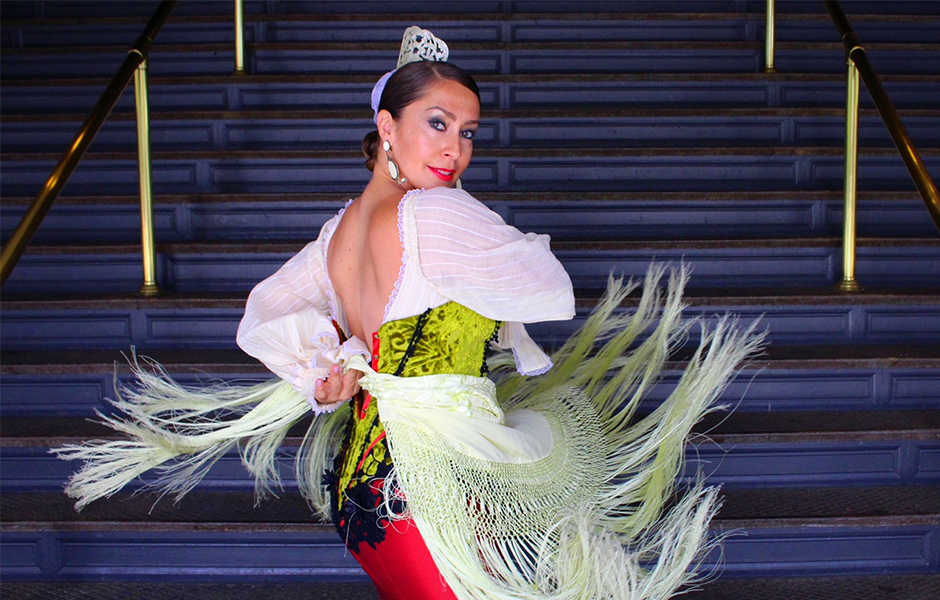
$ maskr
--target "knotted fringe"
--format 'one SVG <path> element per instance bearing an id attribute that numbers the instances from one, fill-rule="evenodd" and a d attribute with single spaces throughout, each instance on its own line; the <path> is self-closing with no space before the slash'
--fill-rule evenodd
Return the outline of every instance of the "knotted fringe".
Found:
<path id="1" fill-rule="evenodd" d="M 606 294 L 579 332 L 552 356 L 555 367 L 546 375 L 530 379 L 511 373 L 512 357 L 504 354 L 491 361 L 503 409 L 539 410 L 552 423 L 555 443 L 549 457 L 532 463 L 510 465 L 474 459 L 449 449 L 438 434 L 400 423 L 385 423 L 398 483 L 408 499 L 410 512 L 447 582 L 461 600 L 576 599 L 660 600 L 672 596 L 680 587 L 704 578 L 696 572 L 702 559 L 718 542 L 707 537 L 708 524 L 718 508 L 717 491 L 698 482 L 668 511 L 664 511 L 682 467 L 685 446 L 693 425 L 709 411 L 741 361 L 758 349 L 764 337 L 724 316 L 711 327 L 701 321 L 682 321 L 682 292 L 689 274 L 683 269 L 671 272 L 666 292 L 658 287 L 666 270 L 653 265 L 647 275 L 638 308 L 627 315 L 614 312 L 638 284 L 611 278 Z M 672 395 L 652 413 L 633 423 L 639 403 L 659 379 L 668 355 L 685 341 L 696 323 L 701 329 L 699 344 Z"/>
<path id="2" fill-rule="evenodd" d="M 716 541 L 707 539 L 707 525 L 717 509 L 717 491 L 699 482 L 663 514 L 682 466 L 685 445 L 693 425 L 708 412 L 742 360 L 756 351 L 764 337 L 726 317 L 713 324 L 682 320 L 682 292 L 688 277 L 686 269 L 671 272 L 665 293 L 659 286 L 666 269 L 653 265 L 647 275 L 638 307 L 628 314 L 615 311 L 639 283 L 610 278 L 606 295 L 578 333 L 553 355 L 554 368 L 543 376 L 528 378 L 516 375 L 511 354 L 496 356 L 490 363 L 504 410 L 539 410 L 552 425 L 554 445 L 548 458 L 531 464 L 512 465 L 489 463 L 452 453 L 436 433 L 385 424 L 397 474 L 386 482 L 388 493 L 406 493 L 410 517 L 414 518 L 444 577 L 460 599 L 663 600 L 700 577 L 694 570 Z M 275 453 L 290 427 L 309 412 L 307 401 L 288 384 L 278 380 L 251 387 L 185 388 L 171 381 L 158 365 L 154 374 L 132 363 L 140 387 L 122 392 L 113 404 L 124 416 L 98 416 L 129 440 L 95 441 L 53 450 L 59 457 L 86 461 L 65 488 L 79 510 L 91 501 L 111 495 L 150 469 L 158 469 L 158 479 L 149 485 L 178 499 L 192 489 L 222 454 L 238 446 L 244 464 L 255 478 L 258 499 L 280 485 Z M 326 520 L 330 506 L 320 478 L 337 450 L 349 413 L 349 405 L 314 419 L 303 441 L 295 467 L 299 486 L 316 512 Z M 694 324 L 701 326 L 700 342 L 674 392 L 653 413 L 634 423 L 639 403 L 658 380 L 671 352 L 686 341 Z"/>
<path id="3" fill-rule="evenodd" d="M 255 479 L 256 503 L 281 486 L 276 452 L 290 428 L 310 412 L 308 403 L 290 384 L 278 379 L 250 387 L 219 385 L 195 388 L 183 387 L 171 380 L 159 364 L 149 361 L 151 371 L 142 367 L 135 356 L 130 366 L 138 384 L 133 388 L 118 389 L 117 398 L 111 402 L 120 416 L 97 414 L 102 422 L 128 438 L 119 440 L 95 440 L 50 450 L 60 458 L 85 462 L 70 478 L 65 489 L 67 495 L 76 499 L 76 511 L 97 499 L 109 497 L 151 469 L 157 469 L 157 479 L 140 489 L 156 489 L 161 495 L 170 494 L 177 502 L 198 484 L 216 461 L 233 448 L 238 448 L 242 462 Z M 322 474 L 338 443 L 349 410 L 340 410 L 315 418 L 308 430 L 296 463 L 298 482 L 316 512 L 325 518 L 329 516 L 329 501 L 321 484 Z M 303 450 L 312 450 L 311 456 L 305 459 Z"/>

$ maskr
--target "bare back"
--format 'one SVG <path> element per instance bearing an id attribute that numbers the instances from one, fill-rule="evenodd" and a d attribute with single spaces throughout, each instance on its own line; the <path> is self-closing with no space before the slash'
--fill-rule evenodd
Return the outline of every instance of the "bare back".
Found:
<path id="1" fill-rule="evenodd" d="M 376 200 L 374 196 L 364 195 L 349 206 L 332 237 L 327 254 L 327 268 L 336 294 L 343 304 L 349 327 L 348 333 L 368 342 L 383 322 L 385 310 L 399 275 L 402 259 L 402 250 L 398 228 L 398 201 L 393 199 Z"/>

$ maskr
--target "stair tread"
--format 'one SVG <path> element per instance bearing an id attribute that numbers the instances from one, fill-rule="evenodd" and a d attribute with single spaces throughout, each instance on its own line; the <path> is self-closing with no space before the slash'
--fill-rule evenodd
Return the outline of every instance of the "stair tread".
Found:
<path id="1" fill-rule="evenodd" d="M 465 41 L 460 43 L 459 52 L 464 53 L 483 51 L 510 51 L 577 50 L 582 52 L 618 50 L 677 50 L 687 52 L 692 51 L 689 41 L 629 40 L 607 40 L 601 41 L 563 40 L 559 41 Z M 307 42 L 287 41 L 265 42 L 249 42 L 245 43 L 246 51 L 257 51 L 396 52 L 400 46 L 400 41 L 359 42 L 335 41 L 325 42 L 317 41 Z M 11 56 L 32 55 L 126 53 L 127 45 L 65 45 L 61 46 L 16 47 L 4 48 L 4 54 Z M 161 43 L 158 38 L 151 51 L 155 54 L 173 52 L 222 52 L 231 51 L 231 44 L 210 42 L 196 43 Z M 695 51 L 726 50 L 754 51 L 763 49 L 763 41 L 740 40 L 730 41 L 696 40 L 694 44 Z M 940 44 L 919 41 L 903 42 L 866 42 L 866 49 L 870 51 L 911 50 L 940 51 Z M 779 51 L 809 50 L 840 50 L 844 47 L 834 34 L 835 41 L 813 42 L 792 42 L 784 40 L 777 41 L 776 46 Z"/>
<path id="2" fill-rule="evenodd" d="M 725 445 L 738 444 L 765 444 L 863 442 L 910 440 L 940 440 L 940 410 L 781 411 L 771 413 L 742 411 L 712 413 L 696 425 L 693 432 L 707 436 L 694 438 L 700 443 Z M 95 438 L 117 439 L 123 437 L 106 426 L 83 417 L 4 417 L 0 426 L 0 447 L 53 447 L 68 443 Z M 309 418 L 305 418 L 292 428 L 284 442 L 289 447 L 299 446 L 309 424 Z"/>
<path id="3" fill-rule="evenodd" d="M 848 294 L 833 288 L 802 288 L 798 287 L 776 288 L 689 288 L 683 296 L 691 306 L 788 305 L 874 305 L 911 304 L 926 305 L 940 303 L 940 289 L 928 287 L 916 288 L 868 289 Z M 135 309 L 186 308 L 199 309 L 219 308 L 244 309 L 247 293 L 203 293 L 175 293 L 162 296 L 144 297 L 126 294 L 75 294 L 64 297 L 51 297 L 47 294 L 5 294 L 0 303 L 0 310 L 49 309 L 69 310 L 78 309 Z M 576 290 L 576 307 L 593 307 L 597 302 L 598 290 Z M 638 297 L 631 294 L 621 305 L 627 307 L 636 305 Z"/>
<path id="4" fill-rule="evenodd" d="M 561 239 L 552 242 L 552 249 L 556 252 L 587 250 L 609 251 L 650 249 L 659 250 L 684 249 L 783 248 L 804 248 L 837 247 L 842 245 L 842 239 L 835 237 L 820 236 L 799 238 L 715 239 L 627 240 L 593 240 Z M 297 253 L 311 240 L 277 241 L 248 241 L 194 241 L 157 243 L 157 252 L 189 254 Z M 128 243 L 40 244 L 31 244 L 26 252 L 37 255 L 78 254 L 136 254 L 140 252 L 140 245 Z M 903 238 L 863 237 L 857 238 L 857 247 L 940 247 L 940 236 L 933 238 Z"/>
<path id="5" fill-rule="evenodd" d="M 177 600 L 195 598 L 203 600 L 307 600 L 314 597 L 320 600 L 378 600 L 378 593 L 370 582 L 319 582 L 308 577 L 301 582 L 272 581 L 243 583 L 194 583 L 159 581 L 58 582 L 4 581 L 4 591 L 9 600 L 85 598 L 100 600 L 125 600 L 129 598 L 148 598 L 154 600 Z M 823 598 L 830 600 L 931 600 L 940 586 L 940 573 L 910 573 L 885 575 L 846 575 L 822 577 L 778 577 L 744 578 L 722 577 L 700 585 L 698 589 L 683 593 L 681 598 L 695 600 L 816 600 Z"/>
<path id="6" fill-rule="evenodd" d="M 716 581 L 702 585 L 700 590 L 690 592 L 684 597 L 690 600 L 753 600 L 759 598 L 763 600 L 818 600 L 822 598 L 829 600 L 928 600 L 934 597 L 940 584 L 940 574 L 848 575 L 809 578 L 805 577 L 776 578 L 770 577 L 747 579 L 720 578 Z M 289 598 L 278 597 L 285 600 Z"/>
<path id="7" fill-rule="evenodd" d="M 768 346 L 761 355 L 747 362 L 747 370 L 764 369 L 872 368 L 877 367 L 930 368 L 940 367 L 940 345 L 906 345 Z M 122 353 L 116 350 L 28 350 L 24 351 L 3 351 L 0 355 L 0 374 L 67 374 L 112 372 L 117 362 L 123 370 L 125 360 Z M 210 349 L 153 349 L 137 348 L 138 356 L 153 356 L 172 372 L 255 373 L 269 373 L 263 365 L 240 350 Z M 681 351 L 677 362 L 667 363 L 666 369 L 678 367 L 683 361 Z"/>
<path id="8" fill-rule="evenodd" d="M 599 192 L 583 191 L 561 192 L 475 192 L 474 197 L 483 202 L 493 203 L 502 202 L 537 203 L 542 204 L 555 202 L 576 200 L 580 202 L 643 202 L 651 201 L 732 202 L 759 202 L 789 200 L 811 201 L 816 200 L 839 202 L 843 201 L 844 191 L 815 191 L 799 190 L 795 191 L 764 191 L 742 192 L 738 191 L 698 192 L 691 195 L 687 192 Z M 154 205 L 196 203 L 201 204 L 291 202 L 302 203 L 306 206 L 319 203 L 341 204 L 350 198 L 357 196 L 362 190 L 351 190 L 345 193 L 339 192 L 283 193 L 279 194 L 251 193 L 160 194 L 154 195 Z M 140 200 L 139 195 L 109 195 L 75 196 L 63 195 L 56 199 L 56 205 L 128 205 L 139 206 Z M 921 196 L 916 191 L 859 191 L 856 196 L 859 202 L 878 201 L 921 201 Z M 36 199 L 31 196 L 10 196 L 2 198 L 5 206 L 28 206 Z"/>
<path id="9" fill-rule="evenodd" d="M 684 20 L 701 21 L 732 20 L 763 22 L 765 18 L 764 13 L 747 11 L 731 12 L 724 10 L 711 12 L 699 11 L 664 11 L 648 12 L 627 10 L 620 12 L 566 12 L 562 13 L 544 12 L 496 13 L 397 13 L 390 15 L 363 13 L 325 14 L 294 12 L 278 12 L 274 14 L 245 14 L 245 23 L 262 22 L 338 22 L 377 23 L 419 20 L 428 27 L 433 27 L 433 23 L 452 21 L 479 21 L 485 23 L 527 21 L 647 21 L 680 21 Z M 146 24 L 149 17 L 139 16 L 89 17 L 67 18 L 44 17 L 4 19 L 4 28 L 28 26 Z M 852 22 L 907 22 L 920 23 L 940 20 L 940 15 L 872 14 L 852 14 Z M 217 23 L 230 26 L 232 20 L 229 15 L 175 15 L 171 14 L 165 27 L 183 24 L 198 23 Z M 831 18 L 825 13 L 780 12 L 775 18 L 780 22 L 806 21 L 830 22 Z M 291 4 L 286 4 L 283 8 L 290 10 Z"/>
<path id="10" fill-rule="evenodd" d="M 574 107 L 563 109 L 498 109 L 486 110 L 486 119 L 590 119 L 608 117 L 618 117 L 634 119 L 649 118 L 705 117 L 711 118 L 774 117 L 828 117 L 844 119 L 844 109 L 833 107 L 725 107 L 703 108 L 630 108 L 614 109 Z M 156 110 L 151 113 L 151 121 L 198 120 L 321 120 L 332 119 L 337 120 L 372 119 L 371 110 L 312 110 L 308 109 L 254 110 L 191 110 L 183 111 L 177 110 Z M 83 122 L 88 116 L 84 113 L 47 113 L 27 114 L 20 113 L 0 115 L 0 123 Z M 940 117 L 940 110 L 920 108 L 902 108 L 897 111 L 902 118 L 931 117 Z M 133 110 L 113 112 L 108 119 L 114 121 L 133 121 L 137 118 Z M 863 118 L 880 116 L 877 109 L 861 108 L 858 115 Z"/>
<path id="11" fill-rule="evenodd" d="M 752 82 L 826 82 L 844 85 L 845 75 L 820 73 L 783 72 L 771 74 L 758 72 L 694 73 L 606 73 L 600 74 L 578 73 L 522 74 L 482 74 L 473 76 L 480 83 L 610 82 Z M 320 84 L 341 83 L 374 85 L 376 76 L 355 74 L 249 74 L 244 75 L 156 76 L 150 79 L 150 90 L 164 85 L 183 86 L 200 86 L 208 84 L 236 84 L 248 86 L 258 84 Z M 75 86 L 104 87 L 109 83 L 109 79 L 91 77 L 83 78 L 57 78 L 28 79 L 2 78 L 4 87 L 48 87 Z M 940 82 L 940 74 L 895 74 L 888 73 L 878 75 L 883 82 Z"/>
<path id="12" fill-rule="evenodd" d="M 252 491 L 200 491 L 196 489 L 175 505 L 171 497 L 160 499 L 153 493 L 132 494 L 123 492 L 90 504 L 79 513 L 72 508 L 74 501 L 61 492 L 27 492 L 5 493 L 0 501 L 3 529 L 9 530 L 18 523 L 30 528 L 29 523 L 56 523 L 55 529 L 67 528 L 70 523 L 74 529 L 120 529 L 131 526 L 154 530 L 169 525 L 205 530 L 213 524 L 228 527 L 271 529 L 285 526 L 310 530 L 332 531 L 332 525 L 318 521 L 301 495 L 295 490 L 280 491 L 279 497 L 263 500 L 256 507 Z M 864 526 L 865 520 L 873 524 L 898 523 L 906 518 L 915 523 L 940 521 L 940 486 L 884 486 L 878 487 L 728 489 L 722 490 L 723 502 L 716 525 L 722 528 L 735 527 L 737 522 L 748 521 L 767 526 L 773 521 L 790 520 L 791 524 L 828 522 L 836 526 Z"/>
<path id="13" fill-rule="evenodd" d="M 477 158 L 563 158 L 567 157 L 588 158 L 648 157 L 671 156 L 699 156 L 703 157 L 728 156 L 842 156 L 845 148 L 832 146 L 786 146 L 668 147 L 581 148 L 577 147 L 501 148 L 482 148 L 473 152 Z M 362 151 L 346 150 L 189 150 L 185 151 L 157 151 L 152 153 L 152 160 L 271 160 L 362 159 Z M 0 154 L 0 161 L 50 161 L 60 159 L 60 154 L 53 152 L 13 152 Z M 137 152 L 112 151 L 87 153 L 83 160 L 96 161 L 137 161 Z M 897 156 L 897 149 L 893 147 L 869 147 L 859 148 L 859 156 Z M 923 156 L 940 156 L 940 147 L 920 146 L 917 151 Z"/>

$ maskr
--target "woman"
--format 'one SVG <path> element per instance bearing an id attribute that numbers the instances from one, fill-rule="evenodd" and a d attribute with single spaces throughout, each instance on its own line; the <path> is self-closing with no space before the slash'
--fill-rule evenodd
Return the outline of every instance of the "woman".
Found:
<path id="1" fill-rule="evenodd" d="M 373 176 L 364 192 L 322 228 L 319 238 L 251 292 L 237 342 L 284 381 L 245 390 L 184 390 L 162 378 L 140 372 L 143 390 L 116 404 L 130 417 L 106 421 L 137 438 L 131 446 L 100 443 L 62 449 L 62 456 L 88 460 L 66 490 L 83 504 L 116 491 L 137 474 L 179 455 L 190 454 L 165 474 L 162 489 L 184 495 L 220 455 L 243 439 L 242 456 L 262 492 L 277 481 L 273 452 L 308 401 L 316 416 L 299 455 L 298 481 L 317 511 L 328 515 L 385 600 L 461 598 L 666 598 L 694 576 L 688 572 L 708 547 L 704 533 L 715 504 L 715 492 L 698 485 L 664 516 L 663 507 L 679 469 L 686 435 L 730 377 L 734 367 L 759 341 L 722 323 L 702 341 L 674 395 L 650 416 L 632 424 L 637 403 L 658 375 L 669 351 L 690 328 L 681 322 L 683 271 L 675 275 L 664 298 L 657 287 L 663 270 L 653 268 L 636 313 L 623 317 L 612 313 L 634 286 L 612 280 L 604 300 L 582 329 L 550 359 L 528 336 L 523 323 L 569 319 L 575 315 L 571 280 L 549 250 L 548 237 L 521 233 L 456 186 L 469 164 L 480 116 L 479 91 L 469 74 L 446 62 L 446 46 L 426 31 L 411 27 L 406 33 L 398 69 L 381 80 L 372 96 L 377 130 L 366 137 L 364 147 Z M 331 498 L 327 501 L 317 481 L 332 456 L 336 458 L 325 480 Z M 225 420 L 218 413 L 254 406 L 238 419 Z M 486 376 L 489 364 L 501 373 L 499 388 Z M 491 347 L 510 351 L 487 360 Z"/>
<path id="2" fill-rule="evenodd" d="M 318 345 L 302 341 L 307 334 L 312 339 L 324 315 L 336 322 L 345 342 L 345 354 L 373 355 L 373 368 L 389 373 L 388 364 L 401 362 L 403 348 L 390 348 L 388 336 L 379 334 L 383 324 L 396 322 L 398 329 L 426 311 L 456 299 L 490 318 L 476 317 L 482 328 L 461 335 L 478 337 L 472 342 L 464 338 L 461 349 L 450 347 L 446 358 L 474 360 L 465 374 L 482 375 L 487 342 L 498 333 L 494 319 L 514 322 L 572 318 L 575 303 L 568 275 L 548 249 L 547 238 L 522 235 L 467 194 L 452 188 L 469 165 L 480 117 L 479 91 L 471 76 L 447 62 L 419 61 L 404 65 L 389 77 L 376 114 L 377 130 L 366 137 L 364 147 L 373 176 L 363 193 L 323 227 L 319 238 L 253 291 L 237 337 L 241 347 L 267 364 L 276 374 L 296 382 L 296 389 L 310 398 L 316 412 L 330 410 L 358 393 L 359 370 L 340 371 L 345 364 L 335 364 L 327 378 L 316 365 L 297 370 L 298 365 L 308 365 Z M 333 519 L 346 543 L 376 582 L 384 598 L 439 597 L 442 582 L 416 528 L 400 521 L 393 526 L 373 508 L 381 493 L 375 480 L 385 480 L 392 466 L 376 404 L 367 396 L 357 399 L 345 449 L 337 461 L 333 491 Z M 518 325 L 505 331 L 517 337 L 502 344 L 524 354 L 530 373 L 546 368 L 549 362 Z M 469 319 L 449 308 L 435 312 L 424 334 L 425 348 L 443 331 L 431 328 L 449 318 Z M 390 592 L 404 573 L 410 575 L 406 595 Z M 436 357 L 418 356 L 410 360 L 429 362 Z M 279 344 L 287 333 L 292 343 Z M 417 594 L 415 584 L 429 592 Z M 371 340 L 371 350 L 362 341 Z"/>

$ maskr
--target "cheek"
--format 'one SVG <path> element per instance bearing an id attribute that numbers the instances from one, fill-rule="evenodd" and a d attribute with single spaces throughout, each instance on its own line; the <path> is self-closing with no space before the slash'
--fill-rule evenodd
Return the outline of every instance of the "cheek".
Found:
<path id="1" fill-rule="evenodd" d="M 461 159 L 465 164 L 469 163 L 471 159 L 473 154 L 474 148 L 472 141 L 465 142 L 462 154 Z"/>
<path id="2" fill-rule="evenodd" d="M 425 160 L 429 155 L 434 153 L 435 147 L 429 135 L 424 132 L 419 132 L 410 139 L 409 143 L 409 147 L 413 155 L 416 160 Z"/>

